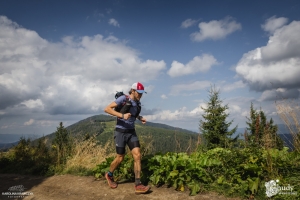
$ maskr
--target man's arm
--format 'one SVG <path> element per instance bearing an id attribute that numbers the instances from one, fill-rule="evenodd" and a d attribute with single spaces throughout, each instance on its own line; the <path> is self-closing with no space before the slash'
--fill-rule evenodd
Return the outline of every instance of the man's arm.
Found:
<path id="1" fill-rule="evenodd" d="M 144 124 L 146 123 L 146 119 L 142 116 L 138 116 L 137 118 Z"/>
<path id="2" fill-rule="evenodd" d="M 114 110 L 114 108 L 118 106 L 116 102 L 113 102 L 107 106 L 106 107 L 104 110 L 105 112 L 109 114 L 120 118 L 124 118 L 126 120 L 130 118 L 131 114 L 129 113 L 127 113 L 123 114 Z"/>

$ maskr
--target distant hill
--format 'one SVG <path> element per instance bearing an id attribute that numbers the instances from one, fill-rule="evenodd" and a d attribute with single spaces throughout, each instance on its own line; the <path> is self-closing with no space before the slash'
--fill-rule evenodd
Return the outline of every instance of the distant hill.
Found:
<path id="1" fill-rule="evenodd" d="M 5 143 L 11 143 L 19 141 L 21 137 L 24 138 L 38 138 L 38 136 L 34 134 L 0 134 L 0 143 L 4 144 Z"/>
<path id="2" fill-rule="evenodd" d="M 148 122 L 144 125 L 139 121 L 137 119 L 136 126 L 137 133 L 140 138 L 141 142 L 144 142 L 144 144 L 153 144 L 153 152 L 160 152 L 164 153 L 170 151 L 180 151 L 195 150 L 198 139 L 203 140 L 203 139 L 198 133 L 188 130 L 159 123 Z M 100 145 L 104 145 L 108 141 L 113 140 L 114 127 L 116 122 L 116 118 L 109 115 L 95 115 L 82 120 L 65 128 L 75 137 L 80 136 L 84 137 L 86 135 L 96 135 Z M 284 144 L 291 149 L 293 149 L 292 142 L 292 137 L 289 133 L 289 131 L 285 125 L 279 123 L 278 128 L 279 136 L 284 140 Z M 17 143 L 20 138 L 19 135 L 15 143 L 7 142 L 7 143 L 0 140 L 0 149 L 9 148 Z M 239 135 L 239 139 L 244 139 L 243 134 L 246 128 L 238 128 L 234 136 Z M 55 136 L 55 132 L 45 136 L 48 140 L 48 144 L 51 144 L 52 138 L 53 140 Z M 11 135 L 8 136 L 12 137 Z"/>
<path id="3" fill-rule="evenodd" d="M 29 139 L 34 139 L 38 138 L 38 136 L 31 134 L 32 135 L 28 134 L 27 135 L 23 134 L 0 134 L 0 149 L 1 151 L 6 150 L 18 144 L 20 138 L 24 138 L 26 139 L 31 138 Z"/>
<path id="4" fill-rule="evenodd" d="M 136 125 L 136 130 L 139 137 L 142 143 L 147 144 L 153 144 L 153 152 L 160 152 L 164 153 L 170 151 L 189 151 L 195 149 L 198 138 L 198 134 L 192 131 L 180 128 L 170 126 L 163 124 L 158 123 L 148 122 L 144 125 L 138 119 Z M 97 115 L 84 119 L 65 128 L 74 136 L 96 135 L 100 145 L 104 145 L 108 141 L 113 139 L 114 128 L 116 122 L 116 118 L 109 115 Z M 46 136 L 49 140 L 49 144 L 55 136 L 55 132 Z"/>
<path id="5" fill-rule="evenodd" d="M 0 143 L 0 150 L 3 151 L 7 150 L 12 147 L 18 144 L 19 141 L 11 143 Z"/>

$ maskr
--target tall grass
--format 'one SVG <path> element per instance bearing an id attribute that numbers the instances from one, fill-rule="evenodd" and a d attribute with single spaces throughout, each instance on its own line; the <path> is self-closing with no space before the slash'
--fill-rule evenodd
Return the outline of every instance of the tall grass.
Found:
<path id="1" fill-rule="evenodd" d="M 300 152 L 300 108 L 299 103 L 298 103 L 294 100 L 283 100 L 275 103 L 276 105 L 277 112 L 280 117 L 288 129 L 293 139 L 292 144 L 294 148 L 295 151 Z"/>
<path id="2" fill-rule="evenodd" d="M 84 140 L 81 138 L 76 138 L 74 141 L 73 147 L 71 155 L 67 160 L 66 164 L 63 171 L 64 173 L 68 173 L 80 175 L 91 175 L 93 168 L 98 164 L 102 162 L 107 158 L 113 156 L 114 154 L 112 153 L 114 148 L 113 142 L 112 140 L 108 140 L 104 146 L 99 145 L 97 142 L 96 136 L 93 136 L 89 138 Z"/>

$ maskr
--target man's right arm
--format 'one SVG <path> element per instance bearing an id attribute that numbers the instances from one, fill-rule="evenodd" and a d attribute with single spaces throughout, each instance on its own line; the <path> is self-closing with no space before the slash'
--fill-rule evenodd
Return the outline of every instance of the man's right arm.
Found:
<path id="1" fill-rule="evenodd" d="M 109 114 L 120 118 L 124 118 L 126 120 L 130 118 L 131 114 L 129 113 L 127 113 L 123 114 L 114 110 L 114 108 L 118 106 L 116 102 L 113 102 L 107 106 L 106 107 L 104 110 L 105 112 Z"/>

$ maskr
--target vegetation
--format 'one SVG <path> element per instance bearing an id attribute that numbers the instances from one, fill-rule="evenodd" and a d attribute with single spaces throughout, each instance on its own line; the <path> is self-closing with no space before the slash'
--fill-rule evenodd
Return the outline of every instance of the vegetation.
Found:
<path id="1" fill-rule="evenodd" d="M 215 148 L 204 152 L 184 153 L 169 153 L 144 156 L 142 160 L 142 175 L 144 183 L 148 181 L 158 187 L 162 185 L 170 186 L 179 191 L 183 191 L 189 189 L 191 195 L 195 195 L 200 192 L 215 191 L 227 196 L 247 198 L 252 197 L 256 199 L 265 199 L 266 195 L 265 193 L 266 189 L 264 185 L 266 181 L 279 179 L 280 183 L 294 186 L 294 191 L 299 191 L 298 178 L 300 174 L 298 170 L 300 166 L 300 156 L 296 153 L 289 153 L 285 147 L 283 150 L 273 149 L 266 150 L 264 149 L 248 148 L 240 149 L 234 148 L 230 149 L 220 148 Z M 133 167 L 133 159 L 127 154 L 124 160 L 115 172 L 116 179 L 120 181 L 124 180 L 133 180 L 134 176 Z M 95 178 L 103 177 L 105 172 L 108 170 L 113 157 L 109 157 L 94 169 Z M 299 195 L 279 195 L 274 197 L 274 199 L 296 199 L 300 197 Z"/>
<path id="2" fill-rule="evenodd" d="M 73 145 L 72 142 L 72 138 L 70 137 L 70 133 L 64 127 L 62 122 L 60 122 L 59 127 L 58 127 L 56 132 L 55 133 L 55 137 L 53 141 L 52 142 L 52 148 L 54 149 L 55 153 L 57 156 L 56 161 L 56 165 L 59 166 L 65 164 L 68 158 L 71 154 L 72 149 Z"/>
<path id="3" fill-rule="evenodd" d="M 53 163 L 53 157 L 47 146 L 46 148 L 46 140 L 44 136 L 38 140 L 37 146 L 36 144 L 35 147 L 30 139 L 21 138 L 18 144 L 8 152 L 2 152 L 0 156 L 0 173 L 12 173 L 27 174 L 46 175 L 48 174 L 51 163 Z"/>
<path id="4" fill-rule="evenodd" d="M 292 100 L 283 100 L 276 102 L 276 104 L 277 112 L 289 131 L 289 132 L 292 136 L 293 141 L 291 141 L 292 144 L 295 150 L 299 153 L 300 153 L 300 107 L 298 103 Z"/>
<path id="5" fill-rule="evenodd" d="M 244 134 L 246 144 L 255 147 L 275 148 L 282 149 L 283 147 L 283 142 L 281 138 L 279 137 L 277 133 L 278 129 L 277 125 L 272 124 L 274 123 L 272 118 L 268 121 L 263 111 L 262 110 L 258 111 L 253 108 L 253 103 L 251 103 L 250 110 L 250 116 L 247 123 L 248 127 Z M 250 136 L 248 132 L 248 130 L 250 132 Z"/>
<path id="6" fill-rule="evenodd" d="M 236 132 L 237 126 L 230 131 L 228 130 L 231 125 L 233 121 L 226 122 L 226 118 L 230 115 L 225 111 L 228 109 L 228 105 L 222 106 L 222 100 L 220 100 L 219 95 L 220 91 L 215 88 L 216 87 L 211 87 L 209 93 L 209 100 L 207 104 L 207 108 L 201 108 L 204 110 L 204 114 L 202 116 L 204 120 L 200 120 L 200 131 L 203 135 L 205 139 L 205 145 L 208 149 L 212 149 L 218 147 L 228 147 L 236 141 L 238 136 L 233 139 L 229 138 Z"/>

